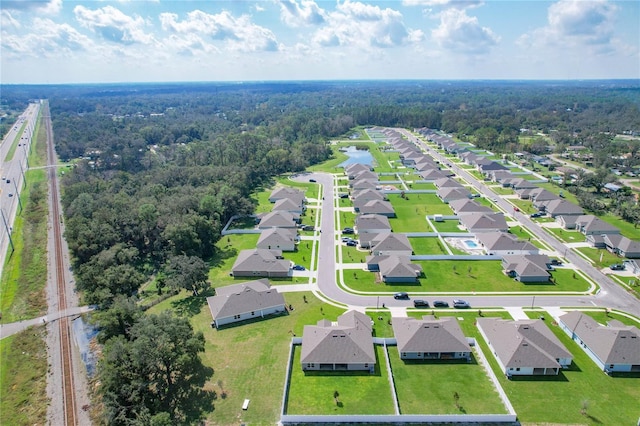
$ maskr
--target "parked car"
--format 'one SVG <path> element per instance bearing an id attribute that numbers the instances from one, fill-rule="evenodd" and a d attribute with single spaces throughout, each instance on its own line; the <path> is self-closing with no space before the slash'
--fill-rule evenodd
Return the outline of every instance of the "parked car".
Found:
<path id="1" fill-rule="evenodd" d="M 404 292 L 398 292 L 393 295 L 394 299 L 409 299 L 409 297 L 408 293 Z"/>
<path id="2" fill-rule="evenodd" d="M 529 216 L 532 218 L 536 218 L 541 217 L 545 214 L 541 212 L 535 212 L 537 213 L 533 213 Z"/>
<path id="3" fill-rule="evenodd" d="M 357 245 L 357 241 L 353 240 L 349 240 L 351 241 L 347 241 L 346 244 L 347 246 L 356 247 Z"/>
<path id="4" fill-rule="evenodd" d="M 428 308 L 429 306 L 429 305 L 428 301 L 423 300 L 419 299 L 417 299 L 413 301 L 414 307 L 419 308 Z"/>
<path id="5" fill-rule="evenodd" d="M 304 225 L 302 228 L 302 230 L 307 231 L 313 231 L 316 229 L 313 226 L 309 225 Z"/>
<path id="6" fill-rule="evenodd" d="M 338 196 L 342 199 L 347 199 L 349 196 L 349 194 L 347 193 L 342 193 Z"/>
<path id="7" fill-rule="evenodd" d="M 344 234 L 354 234 L 354 232 L 355 232 L 353 228 L 347 227 L 342 230 L 343 235 Z"/>
<path id="8" fill-rule="evenodd" d="M 463 300 L 459 299 L 454 299 L 453 302 L 453 307 L 461 309 L 470 308 L 470 307 L 469 303 Z"/>
<path id="9" fill-rule="evenodd" d="M 342 237 L 341 241 L 344 243 L 346 243 L 350 241 L 353 241 L 353 239 L 349 237 Z"/>
<path id="10" fill-rule="evenodd" d="M 13 193 L 8 193 L 8 197 L 13 197 Z"/>
<path id="11" fill-rule="evenodd" d="M 608 267 L 612 270 L 616 270 L 620 271 L 621 270 L 625 270 L 625 266 L 622 264 L 613 264 Z"/>
<path id="12" fill-rule="evenodd" d="M 298 271 L 303 271 L 307 269 L 304 266 L 300 265 L 294 265 L 292 268 L 293 270 Z"/>
<path id="13" fill-rule="evenodd" d="M 556 265 L 554 266 L 562 265 L 562 262 L 560 260 L 556 259 L 551 259 L 550 261 L 551 265 Z"/>
<path id="14" fill-rule="evenodd" d="M 316 183 L 316 180 L 314 179 L 309 179 L 309 182 L 312 183 Z"/>
<path id="15" fill-rule="evenodd" d="M 6 179 L 6 183 L 10 183 L 12 181 L 10 179 Z"/>
<path id="16" fill-rule="evenodd" d="M 448 302 L 439 300 L 437 300 L 433 302 L 433 306 L 435 307 L 444 308 L 450 307 L 449 306 Z"/>

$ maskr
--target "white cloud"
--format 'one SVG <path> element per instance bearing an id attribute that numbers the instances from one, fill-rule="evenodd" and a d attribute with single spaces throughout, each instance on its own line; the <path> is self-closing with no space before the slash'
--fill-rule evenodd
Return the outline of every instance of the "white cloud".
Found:
<path id="1" fill-rule="evenodd" d="M 0 28 L 6 30 L 10 27 L 12 30 L 19 29 L 21 26 L 20 22 L 13 17 L 9 11 L 5 10 L 0 10 Z"/>
<path id="2" fill-rule="evenodd" d="M 214 40 L 224 42 L 228 50 L 241 52 L 276 51 L 280 49 L 276 38 L 272 31 L 253 23 L 248 15 L 243 15 L 237 18 L 226 11 L 217 14 L 209 14 L 196 9 L 195 11 L 189 12 L 185 20 L 180 21 L 177 14 L 171 13 L 161 13 L 160 18 L 163 30 L 183 35 L 193 33 L 205 35 Z"/>
<path id="3" fill-rule="evenodd" d="M 291 27 L 300 27 L 306 25 L 318 25 L 324 23 L 325 21 L 326 12 L 318 6 L 316 2 L 312 0 L 300 0 L 300 3 L 296 0 L 278 0 L 280 7 L 282 21 Z"/>
<path id="4" fill-rule="evenodd" d="M 27 11 L 35 11 L 38 13 L 45 15 L 55 15 L 59 13 L 62 7 L 62 0 L 2 0 L 2 10 Z"/>
<path id="5" fill-rule="evenodd" d="M 80 25 L 93 31 L 101 36 L 105 40 L 121 44 L 132 44 L 136 43 L 147 44 L 152 44 L 154 40 L 153 36 L 143 31 L 146 24 L 145 20 L 139 16 L 132 17 L 111 6 L 106 6 L 102 8 L 94 10 L 89 9 L 80 5 L 74 8 L 74 12 L 76 19 Z"/>
<path id="6" fill-rule="evenodd" d="M 443 10 L 440 14 L 440 24 L 436 29 L 432 30 L 432 38 L 442 48 L 456 52 L 463 53 L 479 54 L 487 52 L 501 40 L 490 28 L 481 26 L 478 21 L 477 17 L 472 17 L 467 15 L 465 10 L 454 9 Z"/>
<path id="7" fill-rule="evenodd" d="M 366 49 L 373 47 L 390 47 L 399 46 L 420 41 L 425 37 L 421 30 L 411 30 L 406 27 L 401 13 L 389 8 L 383 9 L 379 7 L 359 2 L 346 1 L 337 5 L 336 10 L 328 14 L 326 18 L 326 25 L 319 29 L 313 37 L 313 42 L 320 46 L 340 46 L 355 47 Z"/>
<path id="8" fill-rule="evenodd" d="M 83 51 L 88 51 L 93 47 L 93 42 L 87 37 L 77 31 L 68 24 L 57 24 L 49 19 L 35 18 L 31 25 L 32 33 L 25 35 L 11 35 L 3 33 L 2 42 L 2 48 L 14 56 L 20 58 L 27 56 L 52 58 L 53 57 L 66 56 L 74 52 Z"/>
<path id="9" fill-rule="evenodd" d="M 459 9 L 474 7 L 484 4 L 484 0 L 403 0 L 402 3 L 405 6 L 424 6 L 431 7 L 446 6 L 450 8 L 461 8 Z"/>

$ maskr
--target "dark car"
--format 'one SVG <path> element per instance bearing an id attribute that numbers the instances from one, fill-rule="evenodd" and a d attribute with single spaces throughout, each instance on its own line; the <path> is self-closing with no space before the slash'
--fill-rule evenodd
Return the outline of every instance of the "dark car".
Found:
<path id="1" fill-rule="evenodd" d="M 357 246 L 357 241 L 353 240 L 350 240 L 346 242 L 347 247 L 348 246 L 355 247 Z"/>
<path id="2" fill-rule="evenodd" d="M 298 271 L 303 271 L 307 269 L 304 266 L 300 265 L 294 265 L 292 268 L 293 270 Z"/>
<path id="3" fill-rule="evenodd" d="M 413 301 L 414 307 L 419 308 L 428 308 L 429 306 L 429 305 L 428 301 L 423 300 L 419 299 L 417 299 Z"/>
<path id="4" fill-rule="evenodd" d="M 342 193 L 338 196 L 340 197 L 338 198 L 345 199 L 349 198 L 349 194 L 346 193 Z"/>
<path id="5" fill-rule="evenodd" d="M 470 308 L 470 307 L 469 303 L 463 300 L 459 299 L 455 299 L 454 301 L 453 299 L 453 307 L 461 309 Z"/>
<path id="6" fill-rule="evenodd" d="M 448 302 L 439 300 L 437 300 L 433 302 L 433 306 L 436 307 L 440 307 L 445 308 L 449 307 L 449 306 Z"/>
<path id="7" fill-rule="evenodd" d="M 409 297 L 408 293 L 404 292 L 398 292 L 393 295 L 394 299 L 409 299 Z"/>
<path id="8" fill-rule="evenodd" d="M 342 237 L 341 241 L 344 243 L 346 243 L 350 241 L 353 241 L 353 239 L 349 237 Z"/>
<path id="9" fill-rule="evenodd" d="M 551 265 L 562 265 L 562 262 L 560 260 L 556 259 L 551 259 L 550 261 Z"/>
<path id="10" fill-rule="evenodd" d="M 315 228 L 313 226 L 309 225 L 304 225 L 302 228 L 302 230 L 307 231 L 314 231 Z"/>
<path id="11" fill-rule="evenodd" d="M 314 179 L 309 179 L 309 182 L 314 183 L 316 183 L 316 180 Z"/>
<path id="12" fill-rule="evenodd" d="M 625 269 L 625 266 L 622 264 L 613 264 L 608 267 L 612 270 L 615 270 L 620 271 Z"/>
<path id="13" fill-rule="evenodd" d="M 541 212 L 535 212 L 537 213 L 533 213 L 529 216 L 532 218 L 536 218 L 541 217 L 545 214 Z"/>
<path id="14" fill-rule="evenodd" d="M 343 235 L 344 234 L 354 234 L 354 229 L 349 227 L 347 227 L 342 230 Z"/>

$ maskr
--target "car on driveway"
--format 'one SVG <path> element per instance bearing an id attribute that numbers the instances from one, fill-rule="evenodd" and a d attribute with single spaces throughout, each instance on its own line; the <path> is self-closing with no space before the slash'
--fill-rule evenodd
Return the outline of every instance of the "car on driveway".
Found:
<path id="1" fill-rule="evenodd" d="M 349 227 L 347 227 L 342 230 L 342 234 L 354 234 L 354 229 Z"/>
<path id="2" fill-rule="evenodd" d="M 429 306 L 429 302 L 421 299 L 416 299 L 413 301 L 414 307 L 419 308 L 428 308 Z"/>
<path id="3" fill-rule="evenodd" d="M 344 243 L 346 243 L 350 241 L 353 241 L 353 239 L 349 237 L 342 237 L 341 241 Z"/>
<path id="4" fill-rule="evenodd" d="M 404 292 L 398 292 L 393 295 L 394 299 L 401 300 L 405 300 L 409 299 L 409 297 L 408 293 Z"/>
<path id="5" fill-rule="evenodd" d="M 470 306 L 468 302 L 460 299 L 454 299 L 453 302 L 453 306 L 454 308 L 463 309 L 470 308 Z"/>
<path id="6" fill-rule="evenodd" d="M 351 240 L 346 242 L 346 245 L 352 247 L 356 247 L 357 245 L 357 241 L 353 240 Z"/>
<path id="7" fill-rule="evenodd" d="M 444 308 L 450 307 L 449 306 L 448 302 L 439 300 L 437 300 L 433 302 L 433 306 L 435 307 Z"/>
<path id="8" fill-rule="evenodd" d="M 535 212 L 530 215 L 531 218 L 538 218 L 544 216 L 544 213 L 542 212 Z"/>
<path id="9" fill-rule="evenodd" d="M 304 225 L 303 227 L 302 225 L 302 230 L 307 231 L 314 231 L 314 226 L 308 225 Z"/>
<path id="10" fill-rule="evenodd" d="M 625 270 L 625 266 L 622 264 L 613 264 L 608 267 L 611 268 L 609 269 L 618 271 Z"/>
<path id="11" fill-rule="evenodd" d="M 303 271 L 307 269 L 304 266 L 300 265 L 295 265 L 291 268 L 295 271 Z"/>

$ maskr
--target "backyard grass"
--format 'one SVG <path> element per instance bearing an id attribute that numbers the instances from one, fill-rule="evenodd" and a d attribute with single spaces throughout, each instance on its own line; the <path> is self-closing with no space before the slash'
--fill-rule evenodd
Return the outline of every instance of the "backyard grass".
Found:
<path id="1" fill-rule="evenodd" d="M 570 368 L 562 371 L 556 376 L 525 377 L 508 380 L 500 371 L 494 358 L 488 357 L 493 369 L 518 414 L 518 419 L 524 423 L 549 424 L 563 424 L 614 425 L 633 424 L 640 416 L 640 374 L 634 373 L 609 376 L 603 373 L 578 345 L 574 342 L 554 323 L 547 321 L 548 326 L 573 355 L 573 362 Z M 490 354 L 484 340 L 480 339 L 485 353 Z M 542 311 L 536 311 L 534 315 L 539 316 Z M 585 414 L 580 413 L 586 407 Z"/>
<path id="2" fill-rule="evenodd" d="M 490 379 L 482 366 L 478 364 L 472 353 L 472 362 L 439 360 L 429 361 L 404 361 L 400 359 L 398 348 L 394 346 L 388 348 L 401 414 L 485 414 L 508 413 Z M 459 400 L 454 399 L 454 394 L 458 395 Z"/>
<path id="3" fill-rule="evenodd" d="M 413 252 L 417 255 L 435 255 L 448 254 L 448 252 L 442 247 L 442 243 L 439 238 L 433 237 L 414 237 L 408 239 L 413 249 Z"/>
<path id="4" fill-rule="evenodd" d="M 604 309 L 599 311 L 584 311 L 583 313 L 593 318 L 599 323 L 606 326 L 608 322 L 612 320 L 617 320 L 627 325 L 638 327 L 640 327 L 640 320 L 635 318 L 629 318 L 629 317 L 612 312 L 607 313 Z"/>
<path id="5" fill-rule="evenodd" d="M 406 199 L 402 199 L 398 194 L 390 194 L 388 197 L 395 210 L 397 218 L 390 218 L 391 225 L 394 232 L 430 232 L 431 230 L 426 221 L 425 215 L 444 214 L 448 215 L 452 214 L 450 207 L 439 200 L 435 194 L 409 194 Z"/>
<path id="6" fill-rule="evenodd" d="M 0 359 L 2 363 L 0 370 L 0 425 L 34 425 L 43 424 L 46 417 L 48 400 L 46 392 L 47 370 L 47 362 L 46 347 L 44 340 L 46 333 L 44 327 L 32 327 L 22 332 L 0 340 Z"/>
<path id="7" fill-rule="evenodd" d="M 616 216 L 610 215 L 603 215 L 598 218 L 620 229 L 622 235 L 626 236 L 628 238 L 636 240 L 640 239 L 640 229 L 637 228 L 632 224 Z"/>
<path id="8" fill-rule="evenodd" d="M 524 284 L 506 276 L 502 271 L 500 261 L 453 261 L 440 260 L 436 261 L 414 261 L 423 266 L 424 276 L 420 278 L 418 283 L 400 283 L 394 284 L 376 283 L 374 273 L 361 270 L 349 270 L 344 272 L 344 284 L 353 290 L 374 293 L 379 292 L 390 293 L 400 291 L 413 293 L 448 292 L 524 292 L 585 291 L 589 289 L 590 285 L 582 276 L 569 269 L 557 269 L 551 273 L 556 283 L 530 283 Z"/>
<path id="9" fill-rule="evenodd" d="M 339 222 L 336 223 L 336 226 L 339 226 L 340 229 L 344 229 L 345 227 L 349 227 L 353 228 L 355 225 L 356 214 L 354 212 L 350 211 L 340 211 L 339 214 Z"/>
<path id="10" fill-rule="evenodd" d="M 267 424 L 275 424 L 279 418 L 290 340 L 293 335 L 301 336 L 305 324 L 316 324 L 318 320 L 326 318 L 333 321 L 345 311 L 340 308 L 323 303 L 309 292 L 284 293 L 286 303 L 292 305 L 294 310 L 285 315 L 272 317 L 262 320 L 244 322 L 234 326 L 230 326 L 217 330 L 210 327 L 212 319 L 204 297 L 194 297 L 185 291 L 179 295 L 166 300 L 150 309 L 149 312 L 156 313 L 169 309 L 182 312 L 189 318 L 194 330 L 203 332 L 205 337 L 205 351 L 201 356 L 204 365 L 213 369 L 213 375 L 205 385 L 203 390 L 214 391 L 218 394 L 213 407 L 205 407 L 208 424 L 229 425 L 237 425 L 244 423 L 260 425 Z M 251 399 L 249 411 L 242 411 L 241 407 L 245 398 Z M 175 309 L 187 305 L 189 309 Z M 293 369 L 299 368 L 299 363 Z"/>
<path id="11" fill-rule="evenodd" d="M 599 268 L 603 268 L 608 267 L 612 264 L 621 263 L 624 259 L 612 253 L 605 249 L 598 249 L 590 247 L 581 247 L 575 249 L 584 255 L 592 261 L 594 267 Z M 599 259 L 602 255 L 602 260 Z"/>
<path id="12" fill-rule="evenodd" d="M 466 232 L 459 227 L 459 220 L 450 220 L 436 221 L 431 218 L 430 223 L 435 227 L 437 232 L 444 233 L 455 232 L 459 233 L 462 232 Z"/>
<path id="13" fill-rule="evenodd" d="M 384 353 L 384 347 L 380 345 L 374 345 L 377 361 L 374 373 L 362 372 L 302 372 L 300 361 L 301 347 L 297 345 L 294 349 L 294 358 L 290 384 L 288 405 L 286 410 L 287 414 L 366 414 L 370 415 L 381 414 L 394 414 L 394 408 L 390 385 L 387 373 L 387 365 Z M 335 390 L 339 394 L 338 399 L 334 399 Z"/>
<path id="14" fill-rule="evenodd" d="M 570 243 L 581 242 L 586 242 L 586 236 L 578 231 L 572 230 L 568 230 L 560 228 L 544 227 L 543 229 L 553 235 L 557 239 L 562 242 Z"/>

